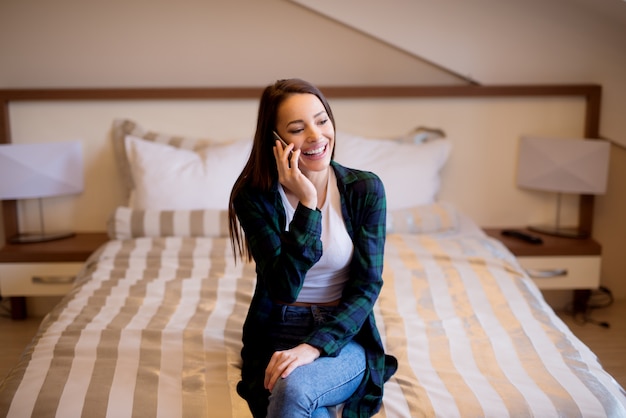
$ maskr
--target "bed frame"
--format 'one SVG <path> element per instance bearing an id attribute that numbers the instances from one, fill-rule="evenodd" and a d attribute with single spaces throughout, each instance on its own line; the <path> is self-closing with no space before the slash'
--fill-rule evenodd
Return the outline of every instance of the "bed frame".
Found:
<path id="1" fill-rule="evenodd" d="M 597 85 L 586 85 L 552 85 L 462 86 L 332 86 L 320 87 L 329 99 L 410 98 L 504 98 L 512 97 L 521 98 L 544 98 L 558 97 L 584 99 L 584 136 L 588 138 L 597 138 L 599 134 L 601 87 Z M 216 100 L 245 99 L 259 99 L 262 89 L 258 87 L 207 87 L 203 88 L 70 88 L 48 89 L 0 89 L 0 143 L 12 143 L 11 118 L 11 105 L 21 102 L 132 101 Z M 19 212 L 16 200 L 2 201 L 2 221 L 6 239 L 19 233 Z M 593 223 L 593 195 L 584 195 L 579 200 L 578 219 L 580 230 L 591 234 Z"/>
<path id="2" fill-rule="evenodd" d="M 234 392 L 239 378 L 239 334 L 256 278 L 253 265 L 236 265 L 226 253 L 228 238 L 141 237 L 137 240 L 111 240 L 93 254 L 68 295 L 49 313 L 42 328 L 3 387 L 0 409 L 51 411 L 56 407 L 59 415 L 111 404 L 110 413 L 131 414 L 139 409 L 167 413 L 195 407 L 229 409 L 233 416 L 246 416 L 247 406 Z M 387 386 L 389 416 L 465 414 L 530 414 L 545 416 L 623 413 L 626 409 L 623 389 L 604 371 L 591 351 L 573 336 L 544 301 L 539 290 L 501 243 L 481 235 L 444 237 L 401 233 L 389 234 L 385 254 L 385 290 L 375 307 L 387 346 L 405 365 Z M 531 133 L 599 137 L 601 87 L 594 85 L 569 85 L 563 86 L 321 87 L 330 100 L 340 128 L 357 135 L 383 135 L 406 132 L 416 120 L 444 130 L 453 145 L 451 159 L 442 172 L 442 184 L 454 184 L 440 196 L 452 197 L 476 210 L 483 222 L 524 221 L 530 208 L 518 202 L 545 203 L 513 185 L 518 138 Z M 148 129 L 185 127 L 192 121 L 191 131 L 204 132 L 207 125 L 218 138 L 225 130 L 248 135 L 262 88 L 46 89 L 0 90 L 0 142 L 54 141 L 76 134 L 85 134 L 86 177 L 91 179 L 83 194 L 55 207 L 55 220 L 74 222 L 80 227 L 100 227 L 103 213 L 117 203 L 113 169 L 106 129 L 114 112 L 131 119 L 145 115 Z M 27 225 L 23 202 L 2 202 L 4 235 L 11 238 Z M 582 231 L 593 231 L 593 195 L 569 201 Z M 77 209 L 99 205 L 105 207 L 83 212 L 90 219 L 74 217 Z M 515 216 L 499 217 L 497 211 L 508 211 Z M 190 381 L 183 377 L 188 369 L 194 369 Z M 406 178 L 407 192 L 411 193 L 411 178 Z M 128 102 L 138 102 L 141 112 Z M 417 413 L 392 413 L 400 409 Z M 119 384 L 128 380 L 133 388 Z M 155 350 L 159 355 L 141 355 Z M 229 402 L 217 406 L 222 397 Z M 102 185 L 114 192 L 103 192 Z"/>

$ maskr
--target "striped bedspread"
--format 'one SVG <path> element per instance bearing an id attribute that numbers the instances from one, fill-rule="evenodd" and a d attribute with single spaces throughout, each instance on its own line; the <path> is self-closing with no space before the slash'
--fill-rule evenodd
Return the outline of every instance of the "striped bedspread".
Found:
<path id="1" fill-rule="evenodd" d="M 88 260 L 72 292 L 48 316 L 20 362 L 0 385 L 0 417 L 250 417 L 247 406 L 233 390 L 239 378 L 241 330 L 254 285 L 254 265 L 233 263 L 229 240 L 222 238 L 139 238 L 109 241 Z M 377 320 L 387 351 L 399 358 L 399 372 L 385 386 L 384 405 L 377 417 L 577 417 L 626 416 L 626 394 L 600 366 L 593 354 L 557 318 L 507 250 L 495 240 L 483 237 L 447 239 L 427 235 L 389 234 L 387 242 L 383 289 L 376 307 Z"/>

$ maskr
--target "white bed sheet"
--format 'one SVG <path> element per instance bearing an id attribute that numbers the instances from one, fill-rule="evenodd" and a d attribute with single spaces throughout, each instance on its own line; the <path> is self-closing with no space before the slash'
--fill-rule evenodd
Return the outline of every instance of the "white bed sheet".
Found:
<path id="1" fill-rule="evenodd" d="M 168 238 L 111 240 L 90 258 L 74 289 L 44 321 L 40 331 L 18 365 L 0 387 L 0 415 L 12 417 L 39 416 L 79 416 L 250 417 L 249 410 L 235 390 L 240 371 L 241 329 L 256 279 L 253 264 L 234 264 L 228 238 Z M 464 226 L 452 234 L 390 234 L 387 238 L 383 289 L 374 311 L 386 349 L 399 359 L 400 369 L 386 385 L 383 406 L 377 417 L 576 416 L 626 416 L 626 397 L 622 388 L 602 368 L 594 354 L 575 337 L 544 301 L 541 294 L 503 244 L 484 235 L 474 224 L 461 222 Z"/>

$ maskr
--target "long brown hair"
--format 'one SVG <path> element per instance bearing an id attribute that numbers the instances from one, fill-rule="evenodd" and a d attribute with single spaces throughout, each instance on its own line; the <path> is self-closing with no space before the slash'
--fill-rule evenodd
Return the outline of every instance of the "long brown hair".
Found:
<path id="1" fill-rule="evenodd" d="M 250 156 L 241 173 L 232 188 L 229 203 L 229 232 L 234 255 L 236 260 L 238 256 L 252 260 L 252 256 L 249 251 L 247 239 L 244 245 L 244 233 L 238 222 L 233 202 L 243 188 L 249 188 L 256 189 L 260 192 L 265 192 L 270 190 L 273 184 L 277 181 L 278 175 L 273 149 L 275 142 L 272 132 L 276 129 L 276 124 L 278 109 L 284 100 L 293 94 L 313 94 L 321 101 L 331 122 L 335 126 L 334 118 L 330 107 L 326 99 L 320 90 L 309 82 L 295 78 L 279 80 L 265 88 L 261 97 L 258 112 L 257 124 Z"/>

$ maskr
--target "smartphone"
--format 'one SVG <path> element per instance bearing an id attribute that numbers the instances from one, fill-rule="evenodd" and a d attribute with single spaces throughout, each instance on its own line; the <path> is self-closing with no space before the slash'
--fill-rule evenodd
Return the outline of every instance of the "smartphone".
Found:
<path id="1" fill-rule="evenodd" d="M 283 149 L 287 147 L 288 145 L 280 136 L 276 131 L 273 131 L 273 134 L 276 140 L 277 138 L 283 145 Z M 288 159 L 290 163 L 293 154 L 292 150 L 289 154 Z"/>

